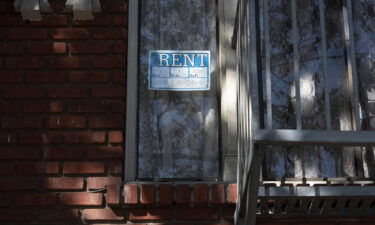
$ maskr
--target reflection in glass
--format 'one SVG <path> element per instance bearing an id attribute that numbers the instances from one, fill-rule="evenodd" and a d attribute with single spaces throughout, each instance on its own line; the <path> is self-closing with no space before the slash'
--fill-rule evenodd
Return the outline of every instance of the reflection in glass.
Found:
<path id="1" fill-rule="evenodd" d="M 211 179 L 218 178 L 219 173 L 218 140 L 218 102 L 217 95 L 218 75 L 216 62 L 217 54 L 216 4 L 214 0 L 189 0 L 185 1 L 167 0 L 142 0 L 141 4 L 139 88 L 138 155 L 138 175 L 139 179 L 163 178 L 185 178 L 196 179 L 207 178 Z M 149 50 L 211 50 L 211 84 L 210 91 L 154 91 L 148 90 L 148 56 Z"/>

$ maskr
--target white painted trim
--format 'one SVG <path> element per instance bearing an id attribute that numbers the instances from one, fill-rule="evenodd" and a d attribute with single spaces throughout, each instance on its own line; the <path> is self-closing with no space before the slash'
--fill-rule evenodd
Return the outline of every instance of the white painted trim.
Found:
<path id="1" fill-rule="evenodd" d="M 127 80 L 126 115 L 126 123 L 125 146 L 125 161 L 124 166 L 125 182 L 135 181 L 136 177 L 137 169 L 137 129 L 138 89 L 138 12 L 139 4 L 138 0 L 129 0 L 128 11 L 128 52 L 128 56 L 127 71 Z"/>

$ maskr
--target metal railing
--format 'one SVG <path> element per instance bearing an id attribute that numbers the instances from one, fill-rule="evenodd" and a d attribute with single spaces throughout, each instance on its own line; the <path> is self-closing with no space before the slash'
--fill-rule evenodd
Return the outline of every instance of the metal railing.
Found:
<path id="1" fill-rule="evenodd" d="M 329 95 L 326 33 L 325 20 L 325 0 L 318 0 L 322 56 L 323 62 L 323 78 L 325 121 L 325 130 L 303 130 L 302 121 L 300 70 L 300 59 L 298 42 L 299 36 L 296 0 L 290 0 L 292 26 L 291 34 L 293 54 L 293 67 L 295 91 L 295 111 L 296 129 L 274 129 L 272 123 L 273 115 L 270 55 L 270 27 L 268 13 L 269 0 L 239 0 L 232 46 L 236 46 L 238 82 L 237 94 L 238 126 L 238 166 L 237 170 L 238 194 L 238 201 L 235 216 L 235 224 L 240 225 L 255 224 L 256 212 L 265 205 L 269 205 L 269 201 L 263 200 L 257 203 L 258 193 L 264 193 L 264 189 L 259 189 L 261 166 L 264 154 L 263 145 L 288 145 L 292 144 L 307 145 L 360 146 L 375 145 L 375 131 L 361 131 L 359 89 L 354 42 L 352 10 L 352 0 L 342 0 L 342 9 L 343 25 L 346 55 L 346 70 L 348 85 L 348 96 L 350 97 L 352 129 L 348 131 L 333 130 L 331 126 L 331 104 Z M 294 195 L 296 190 L 288 190 L 281 199 L 295 197 L 291 205 L 296 205 L 295 200 L 308 196 L 307 200 L 301 201 L 297 204 L 305 206 L 308 214 L 310 209 L 319 209 L 326 212 L 325 204 L 332 206 L 333 202 L 327 203 L 320 200 L 312 200 L 314 193 L 310 191 L 307 196 Z M 339 203 L 345 208 L 346 204 L 352 204 L 358 206 L 359 202 L 351 203 L 340 199 Z M 361 207 L 369 207 L 374 201 L 367 200 Z M 260 34 L 261 18 L 264 33 L 263 40 Z M 261 41 L 264 45 L 264 57 L 262 57 Z M 264 76 L 262 69 L 262 59 L 265 63 Z M 259 8 L 260 2 L 263 6 L 261 15 Z M 282 210 L 282 205 L 277 205 L 277 210 Z M 374 197 L 373 188 L 369 194 Z M 348 188 L 343 193 L 351 193 Z M 325 197 L 330 197 L 327 191 Z M 338 198 L 331 198 L 330 202 Z"/>

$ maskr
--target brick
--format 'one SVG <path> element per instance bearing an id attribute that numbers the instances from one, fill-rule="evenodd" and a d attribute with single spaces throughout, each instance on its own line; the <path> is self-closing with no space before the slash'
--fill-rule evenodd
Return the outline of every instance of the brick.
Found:
<path id="1" fill-rule="evenodd" d="M 0 102 L 0 113 L 3 114 L 15 114 L 19 112 L 19 110 L 20 106 L 18 102 L 2 101 L 4 102 Z"/>
<path id="2" fill-rule="evenodd" d="M 106 199 L 107 204 L 112 205 L 119 205 L 120 203 L 120 185 L 109 185 L 107 188 Z"/>
<path id="3" fill-rule="evenodd" d="M 42 188 L 48 190 L 82 190 L 84 186 L 83 178 L 75 177 L 62 177 L 60 178 L 44 178 L 42 182 Z"/>
<path id="4" fill-rule="evenodd" d="M 209 220 L 218 219 L 218 213 L 217 209 L 213 208 L 176 208 L 175 211 L 175 217 L 176 219 L 187 220 Z"/>
<path id="5" fill-rule="evenodd" d="M 12 132 L 0 132 L 0 143 L 3 144 L 12 144 L 16 142 L 17 134 Z"/>
<path id="6" fill-rule="evenodd" d="M 18 83 L 22 81 L 22 73 L 18 72 L 1 72 L 0 70 L 0 75 L 1 79 L 0 80 L 0 84 L 7 84 Z"/>
<path id="7" fill-rule="evenodd" d="M 51 5 L 52 10 L 54 13 L 58 13 L 59 14 L 64 12 L 65 8 L 65 1 L 49 1 L 50 7 Z"/>
<path id="8" fill-rule="evenodd" d="M 108 108 L 106 102 L 102 100 L 103 101 L 91 101 L 83 100 L 85 101 L 80 101 L 68 104 L 68 112 L 79 113 L 98 113 L 102 112 L 103 113 L 108 111 L 107 108 Z"/>
<path id="9" fill-rule="evenodd" d="M 112 68 L 117 69 L 115 68 L 122 69 L 125 67 L 125 60 L 123 56 L 95 56 L 97 57 L 93 57 L 92 64 L 94 68 L 103 68 L 108 69 Z"/>
<path id="10" fill-rule="evenodd" d="M 89 127 L 92 128 L 123 128 L 124 124 L 123 117 L 113 116 L 109 117 L 93 117 L 89 119 Z"/>
<path id="11" fill-rule="evenodd" d="M 7 98 L 23 98 L 39 98 L 43 97 L 44 93 L 43 94 L 43 89 L 39 87 L 22 86 L 18 86 L 16 87 L 10 87 L 4 88 L 4 97 Z"/>
<path id="12" fill-rule="evenodd" d="M 57 162 L 23 162 L 18 164 L 18 173 L 21 174 L 57 174 L 59 171 L 59 166 Z"/>
<path id="13" fill-rule="evenodd" d="M 12 195 L 8 194 L 0 194 L 0 207 L 10 207 L 8 206 L 12 205 L 13 201 L 13 199 Z"/>
<path id="14" fill-rule="evenodd" d="M 115 1 L 109 1 L 103 2 L 102 7 L 104 12 L 108 12 L 115 13 L 113 12 L 122 13 L 127 12 L 127 7 L 126 2 L 117 0 L 113 0 Z"/>
<path id="15" fill-rule="evenodd" d="M 2 160 L 21 159 L 36 159 L 39 155 L 38 150 L 37 148 L 23 147 L 4 147 L 0 148 L 0 159 Z"/>
<path id="16" fill-rule="evenodd" d="M 127 204 L 137 204 L 138 200 L 138 189 L 136 184 L 125 184 L 124 187 L 124 203 Z"/>
<path id="17" fill-rule="evenodd" d="M 0 27 L 10 27 L 23 26 L 25 25 L 22 19 L 23 18 L 18 15 L 11 15 L 7 14 L 9 15 L 1 15 L 0 18 Z"/>
<path id="18" fill-rule="evenodd" d="M 87 178 L 87 183 L 88 189 L 100 189 L 110 185 L 118 185 L 122 184 L 122 178 L 120 177 L 110 177 L 106 176 L 108 177 L 93 177 Z"/>
<path id="19" fill-rule="evenodd" d="M 122 143 L 123 141 L 123 136 L 124 136 L 122 131 L 112 131 L 110 132 L 109 133 L 109 142 L 112 143 Z"/>
<path id="20" fill-rule="evenodd" d="M 15 200 L 15 204 L 21 206 L 48 206 L 55 205 L 57 201 L 57 196 L 54 194 L 38 194 L 28 193 L 26 194 L 17 194 Z"/>
<path id="21" fill-rule="evenodd" d="M 33 209 L 1 209 L 0 212 L 0 221 L 4 222 L 15 221 L 34 221 L 35 219 L 35 210 Z"/>
<path id="22" fill-rule="evenodd" d="M 124 114 L 125 112 L 125 103 L 123 102 L 113 102 L 111 106 L 111 111 L 114 113 L 119 113 Z"/>
<path id="23" fill-rule="evenodd" d="M 3 162 L 0 165 L 0 175 L 13 174 L 15 170 L 15 165 L 13 163 L 9 163 Z M 0 201 L 0 207 L 1 205 L 1 200 Z M 0 199 L 1 199 L 1 195 L 0 194 Z"/>
<path id="24" fill-rule="evenodd" d="M 110 158 L 121 159 L 123 156 L 124 151 L 122 146 L 114 146 L 116 147 L 108 146 L 101 146 L 99 147 L 89 147 L 88 150 L 88 158 L 95 158 L 99 159 L 104 158 Z"/>
<path id="25" fill-rule="evenodd" d="M 10 190 L 14 191 L 19 190 L 33 190 L 37 188 L 38 180 L 34 178 L 0 178 L 0 190 Z"/>
<path id="26" fill-rule="evenodd" d="M 65 39 L 74 40 L 79 40 L 88 39 L 89 37 L 89 30 L 85 28 L 59 28 L 52 31 L 52 38 L 54 39 L 61 40 Z"/>
<path id="27" fill-rule="evenodd" d="M 23 43 L 12 43 L 9 42 L 5 43 L 1 43 L 0 46 L 0 55 L 9 55 L 24 54 L 25 50 L 25 44 Z"/>
<path id="28" fill-rule="evenodd" d="M 77 42 L 69 44 L 69 48 L 72 54 L 102 54 L 109 53 L 110 51 L 110 47 L 108 43 L 102 42 L 86 42 L 84 43 Z"/>
<path id="29" fill-rule="evenodd" d="M 115 71 L 113 75 L 113 82 L 122 84 L 126 84 L 125 83 L 126 74 L 122 71 Z"/>
<path id="30" fill-rule="evenodd" d="M 171 217 L 171 210 L 169 209 L 130 209 L 129 212 L 129 220 L 169 220 Z"/>
<path id="31" fill-rule="evenodd" d="M 159 204 L 164 205 L 171 205 L 173 202 L 173 189 L 172 185 L 163 184 L 159 186 Z"/>
<path id="32" fill-rule="evenodd" d="M 5 13 L 6 11 L 6 2 L 0 2 L 0 13 Z"/>
<path id="33" fill-rule="evenodd" d="M 8 33 L 8 39 L 13 40 L 43 40 L 47 39 L 47 29 L 31 28 L 12 28 Z"/>
<path id="34" fill-rule="evenodd" d="M 82 159 L 84 155 L 84 149 L 80 148 L 66 147 L 48 147 L 50 148 L 45 148 L 43 152 L 43 158 L 48 159 Z"/>
<path id="35" fill-rule="evenodd" d="M 114 101 L 115 102 L 112 102 L 111 106 L 111 110 L 114 114 L 115 113 L 125 114 L 125 103 L 122 101 Z"/>
<path id="36" fill-rule="evenodd" d="M 43 58 L 39 57 L 33 57 L 27 56 L 29 57 L 23 57 L 7 58 L 6 61 L 6 67 L 10 69 L 16 69 L 20 70 L 21 69 L 43 69 L 45 66 L 45 61 Z"/>
<path id="37" fill-rule="evenodd" d="M 61 83 L 65 81 L 65 74 L 62 72 L 51 72 L 40 71 L 36 72 L 27 72 L 26 75 L 26 81 L 29 83 Z"/>
<path id="38" fill-rule="evenodd" d="M 99 174 L 104 173 L 105 168 L 104 167 L 104 163 L 102 162 L 64 162 L 63 167 L 63 173 L 66 174 Z"/>
<path id="39" fill-rule="evenodd" d="M 109 75 L 108 72 L 93 72 L 81 71 L 77 71 L 75 72 L 71 72 L 69 76 L 69 81 L 75 83 L 98 83 L 107 82 L 108 80 Z"/>
<path id="40" fill-rule="evenodd" d="M 27 102 L 23 104 L 23 112 L 26 113 L 58 113 L 63 111 L 63 105 L 61 102 L 51 101 L 34 101 L 30 102 Z"/>
<path id="41" fill-rule="evenodd" d="M 206 184 L 196 184 L 194 190 L 194 200 L 195 204 L 200 205 L 207 204 L 208 202 L 208 188 Z"/>
<path id="42" fill-rule="evenodd" d="M 93 30 L 93 38 L 96 40 L 125 40 L 126 31 L 122 28 L 96 28 L 94 29 Z"/>
<path id="43" fill-rule="evenodd" d="M 4 116 L 1 121 L 2 128 L 21 128 L 26 129 L 41 128 L 42 124 L 42 119 L 39 117 L 29 118 L 23 117 L 19 118 L 21 117 L 4 118 Z"/>
<path id="44" fill-rule="evenodd" d="M 211 188 L 211 203 L 214 204 L 224 204 L 225 202 L 225 194 L 224 185 L 222 184 L 213 184 Z"/>
<path id="45" fill-rule="evenodd" d="M 176 199 L 175 199 L 177 204 L 189 204 L 190 202 L 190 187 L 187 185 L 179 185 L 177 186 L 176 187 Z"/>
<path id="46" fill-rule="evenodd" d="M 87 62 L 86 58 L 82 57 L 69 56 L 65 56 L 63 57 L 59 57 L 51 58 L 50 63 L 50 68 L 55 69 L 84 69 L 86 66 L 87 68 Z"/>
<path id="47" fill-rule="evenodd" d="M 235 204 L 237 201 L 237 184 L 229 184 L 227 190 L 227 202 L 231 204 Z"/>
<path id="48" fill-rule="evenodd" d="M 105 139 L 105 132 L 100 132 L 88 131 L 86 132 L 72 132 L 64 133 L 63 136 L 65 142 L 73 144 L 74 143 L 78 144 L 85 143 L 85 144 L 92 143 L 104 143 Z"/>
<path id="49" fill-rule="evenodd" d="M 108 168 L 108 172 L 111 174 L 121 174 L 119 175 L 123 174 L 123 165 L 121 161 L 111 161 L 109 164 Z"/>
<path id="50" fill-rule="evenodd" d="M 46 220 L 50 220 L 57 221 L 55 220 L 61 221 L 65 221 L 70 220 L 68 221 L 74 220 L 76 221 L 80 220 L 80 217 L 78 209 L 69 209 L 59 208 L 57 211 L 56 208 L 46 209 L 43 208 L 38 210 L 38 219 L 46 221 Z"/>
<path id="51" fill-rule="evenodd" d="M 47 128 L 57 129 L 66 128 L 85 128 L 86 124 L 86 119 L 85 117 L 71 116 L 55 116 L 57 117 L 52 117 L 48 118 L 46 126 L 47 126 Z"/>
<path id="52" fill-rule="evenodd" d="M 223 218 L 225 219 L 232 220 L 234 218 L 235 208 L 236 207 L 225 207 L 223 210 Z"/>
<path id="53" fill-rule="evenodd" d="M 61 138 L 59 133 L 51 132 L 27 132 L 29 133 L 24 133 L 20 134 L 20 143 L 27 144 L 52 144 L 59 143 L 61 142 Z"/>
<path id="54" fill-rule="evenodd" d="M 61 193 L 60 196 L 60 201 L 62 205 L 69 205 L 88 206 L 98 206 L 102 205 L 102 199 L 103 195 L 100 193 Z"/>
<path id="55" fill-rule="evenodd" d="M 155 191 L 156 193 L 155 186 L 153 185 L 141 185 L 141 196 L 140 198 L 141 204 L 148 205 L 155 204 Z"/>
<path id="56" fill-rule="evenodd" d="M 91 96 L 93 97 L 97 97 L 104 98 L 102 97 L 111 98 L 124 98 L 125 96 L 125 91 L 123 87 L 113 86 L 105 86 L 101 87 L 91 88 Z"/>
<path id="57" fill-rule="evenodd" d="M 27 49 L 28 53 L 33 54 L 65 54 L 66 52 L 66 45 L 65 43 L 55 42 L 31 42 L 27 44 Z"/>
<path id="58" fill-rule="evenodd" d="M 119 43 L 114 43 L 113 48 L 114 53 L 121 54 L 127 55 L 125 54 L 127 54 L 126 50 L 127 52 L 126 44 L 122 42 L 117 42 Z"/>
<path id="59" fill-rule="evenodd" d="M 0 38 L 4 39 L 6 32 L 6 30 L 5 29 L 1 29 L 0 27 Z M 0 64 L 1 66 L 1 62 Z"/>
<path id="60" fill-rule="evenodd" d="M 102 14 L 96 14 L 93 20 L 84 21 L 80 20 L 74 20 L 73 23 L 74 26 L 88 26 L 92 27 L 101 26 L 106 26 L 110 25 L 110 19 L 108 15 Z"/>
<path id="61" fill-rule="evenodd" d="M 126 26 L 128 22 L 127 21 L 127 15 L 121 14 L 117 15 L 112 15 L 112 21 L 113 25 L 118 26 Z"/>
<path id="62" fill-rule="evenodd" d="M 121 101 L 121 102 L 116 101 L 118 102 L 112 102 L 111 109 L 112 112 L 115 113 L 119 113 L 124 114 L 125 112 L 125 102 Z"/>
<path id="63" fill-rule="evenodd" d="M 86 88 L 78 87 L 54 87 L 48 89 L 48 97 L 55 98 L 82 98 L 87 97 L 87 90 Z"/>
<path id="64" fill-rule="evenodd" d="M 31 21 L 29 22 L 31 26 L 40 27 L 52 27 L 67 26 L 68 24 L 68 19 L 66 15 L 43 15 L 42 20 L 40 21 Z"/>
<path id="65" fill-rule="evenodd" d="M 86 209 L 82 210 L 83 214 L 83 218 L 86 220 L 123 220 L 124 218 L 123 214 L 121 210 L 117 210 L 109 208 L 106 208 L 102 209 Z"/>

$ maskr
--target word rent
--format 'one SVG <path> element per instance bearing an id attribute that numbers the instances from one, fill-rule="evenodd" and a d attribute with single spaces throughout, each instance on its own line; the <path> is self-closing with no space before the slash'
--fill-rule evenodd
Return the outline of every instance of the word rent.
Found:
<path id="1" fill-rule="evenodd" d="M 189 66 L 193 67 L 197 65 L 195 63 L 197 59 L 200 68 L 205 66 L 204 61 L 205 57 L 206 59 L 208 58 L 208 54 L 187 54 L 189 53 L 183 54 L 176 54 L 174 53 L 170 54 L 163 53 L 159 54 L 159 66 L 185 66 L 183 67 Z"/>
<path id="2" fill-rule="evenodd" d="M 181 91 L 191 91 L 210 90 L 210 51 L 177 51 L 155 50 L 149 51 L 149 72 L 148 77 L 149 85 L 149 89 L 154 90 Z"/>

